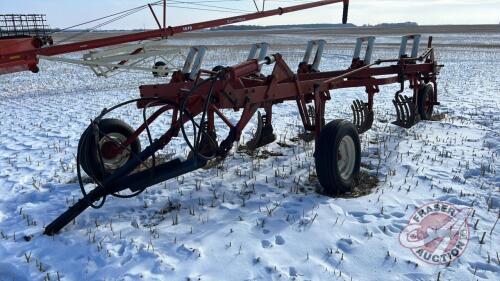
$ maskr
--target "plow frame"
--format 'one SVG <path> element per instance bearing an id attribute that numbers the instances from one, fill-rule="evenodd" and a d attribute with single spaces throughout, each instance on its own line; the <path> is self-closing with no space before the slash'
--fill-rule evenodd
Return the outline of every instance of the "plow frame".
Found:
<path id="1" fill-rule="evenodd" d="M 319 67 L 326 40 L 309 41 L 303 60 L 295 73 L 278 53 L 265 57 L 268 46 L 265 42 L 254 45 L 246 61 L 229 67 L 218 66 L 211 70 L 200 69 L 206 49 L 201 46 L 191 48 L 183 67 L 177 70 L 166 65 L 171 62 L 155 61 L 153 67 L 145 66 L 146 59 L 168 54 L 150 47 L 148 43 L 122 47 L 112 50 L 91 51 L 81 61 L 53 56 L 158 38 L 165 39 L 176 34 L 226 25 L 343 2 L 342 24 L 347 23 L 349 0 L 322 0 L 271 10 L 258 9 L 253 13 L 171 27 L 166 25 L 166 1 L 163 1 L 163 25 L 158 19 L 151 5 L 148 5 L 159 29 L 45 47 L 53 43 L 51 36 L 28 34 L 20 38 L 0 37 L 0 75 L 27 70 L 37 73 L 39 59 L 51 60 L 88 66 L 99 76 L 107 77 L 127 69 L 149 71 L 157 78 L 172 74 L 170 83 L 140 86 L 140 97 L 103 110 L 101 114 L 91 122 L 80 138 L 77 155 L 77 174 L 83 197 L 46 227 L 44 233 L 54 235 L 89 207 L 100 208 L 109 195 L 124 198 L 136 196 L 151 186 L 201 168 L 211 160 L 225 158 L 235 142 L 239 141 L 243 131 L 257 111 L 258 118 L 256 137 L 246 144 L 250 151 L 276 140 L 272 125 L 272 105 L 289 101 L 296 102 L 307 140 L 315 140 L 315 165 L 319 182 L 326 189 L 342 193 L 350 188 L 358 174 L 361 158 L 359 135 L 372 127 L 374 98 L 380 91 L 380 86 L 398 83 L 401 87 L 394 95 L 393 103 L 396 109 L 397 120 L 392 123 L 407 129 L 421 119 L 430 119 L 433 106 L 439 104 L 436 78 L 442 65 L 436 63 L 431 36 L 426 51 L 417 57 L 421 35 L 409 35 L 402 38 L 398 58 L 372 61 L 375 37 L 362 37 L 357 39 L 352 62 L 349 68 L 343 70 L 320 72 Z M 351 107 L 354 117 L 354 124 L 339 119 L 325 124 L 325 104 L 338 89 L 363 87 L 367 95 L 367 103 L 357 99 Z M 177 157 L 157 164 L 155 154 L 181 133 L 191 151 L 186 160 Z M 114 109 L 134 103 L 143 111 L 143 123 L 135 130 L 121 120 L 104 117 Z M 149 126 L 163 114 L 172 111 L 170 126 L 164 126 L 164 133 L 157 139 L 152 139 Z M 228 135 L 218 143 L 214 118 L 219 118 L 229 129 Z M 81 168 L 96 184 L 90 192 L 86 191 L 82 180 Z M 243 111 L 235 124 L 222 111 L 223 110 Z M 140 149 L 139 136 L 146 131 L 149 143 L 145 150 Z M 260 70 L 264 64 L 275 65 L 270 75 L 264 76 Z M 184 125 L 191 122 L 194 140 L 190 141 Z M 105 158 L 122 160 L 124 154 L 128 157 L 117 165 L 104 162 Z M 402 95 L 407 80 L 412 91 L 411 97 Z M 147 117 L 147 108 L 154 108 L 155 112 Z M 121 132 L 107 132 L 113 126 Z M 120 194 L 128 188 L 132 194 Z M 409 41 L 412 51 L 407 55 Z M 265 115 L 260 114 L 259 109 L 264 109 Z M 152 166 L 145 163 L 152 159 Z M 201 115 L 200 122 L 194 119 Z M 42 17 L 42 28 L 46 28 Z"/>
<path id="2" fill-rule="evenodd" d="M 366 65 L 355 67 L 357 60 L 353 59 L 353 66 L 345 70 L 336 71 L 301 73 L 294 73 L 279 54 L 273 55 L 262 61 L 252 59 L 237 65 L 226 68 L 224 76 L 215 82 L 212 98 L 215 102 L 210 104 L 209 124 L 213 124 L 213 112 L 220 117 L 224 116 L 220 110 L 224 109 L 243 110 L 238 124 L 225 123 L 236 132 L 234 141 L 238 141 L 242 131 L 256 111 L 260 108 L 265 109 L 268 114 L 272 105 L 288 101 L 296 101 L 305 130 L 315 132 L 316 138 L 319 137 L 326 101 L 330 99 L 330 91 L 338 89 L 364 87 L 368 97 L 368 106 L 372 111 L 374 96 L 380 91 L 378 86 L 400 83 L 403 90 L 405 81 L 409 81 L 409 87 L 413 92 L 412 96 L 416 104 L 418 100 L 418 90 L 421 85 L 430 83 L 434 85 L 435 92 L 433 104 L 437 105 L 437 87 L 436 78 L 439 73 L 440 67 L 434 59 L 434 50 L 431 45 L 430 37 L 428 48 L 421 56 L 396 59 L 379 60 Z M 203 75 L 211 76 L 214 72 L 202 70 L 194 81 L 174 82 L 167 84 L 146 85 L 140 86 L 140 98 L 157 98 L 169 100 L 180 104 L 186 93 L 190 93 L 187 103 L 190 112 L 194 115 L 201 113 L 195 105 L 204 103 L 211 85 L 205 84 L 193 91 L 192 90 L 201 80 Z M 264 77 L 252 76 L 253 73 L 259 73 L 261 64 L 275 64 L 271 74 Z M 314 103 L 315 107 L 316 125 L 306 118 L 307 114 L 306 104 Z M 138 101 L 138 108 L 143 108 L 146 102 Z M 395 63 L 387 66 L 377 66 L 384 63 Z"/>
<path id="3" fill-rule="evenodd" d="M 97 207 L 92 204 L 102 198 L 101 206 L 108 195 L 122 196 L 117 193 L 129 188 L 136 195 L 150 186 L 198 169 L 206 165 L 209 160 L 216 158 L 224 158 L 232 148 L 234 142 L 239 141 L 243 130 L 259 109 L 265 109 L 265 122 L 270 125 L 272 121 L 272 105 L 295 100 L 305 130 L 311 133 L 317 144 L 323 127 L 326 101 L 331 99 L 330 92 L 340 89 L 360 87 L 365 88 L 368 98 L 367 108 L 373 109 L 374 96 L 380 91 L 379 86 L 397 83 L 401 85 L 400 91 L 396 92 L 395 97 L 403 91 L 407 80 L 413 93 L 413 102 L 417 105 L 419 88 L 431 82 L 434 86 L 433 105 L 437 105 L 437 87 L 436 78 L 441 67 L 434 58 L 431 36 L 427 48 L 419 57 L 402 57 L 395 59 L 378 60 L 368 64 L 367 59 L 360 59 L 356 50 L 351 66 L 345 70 L 318 72 L 312 67 L 299 66 L 297 74 L 293 72 L 279 53 L 267 57 L 263 60 L 249 58 L 245 62 L 215 71 L 200 69 L 194 79 L 180 70 L 172 75 L 171 83 L 140 86 L 140 98 L 128 101 L 106 110 L 92 122 L 89 127 L 98 132 L 100 120 L 109 112 L 125 104 L 136 103 L 138 109 L 153 107 L 158 108 L 120 146 L 117 153 L 132 143 L 160 116 L 167 111 L 172 111 L 171 124 L 158 139 L 150 140 L 150 145 L 96 185 L 98 186 L 87 194 L 74 205 L 45 228 L 45 234 L 52 235 L 56 233 L 90 206 Z M 181 132 L 187 140 L 183 125 L 191 120 L 199 132 L 193 143 L 187 142 L 194 155 L 185 160 L 175 159 L 159 164 L 142 171 L 134 172 L 136 168 L 152 157 Z M 215 138 L 215 117 L 220 118 L 229 129 L 229 134 L 219 144 Z M 232 123 L 221 110 L 242 111 L 238 123 Z M 200 151 L 201 139 L 209 139 L 211 154 L 207 155 Z M 274 64 L 272 72 L 268 77 L 260 74 L 261 66 Z M 308 111 L 307 105 L 314 107 L 313 120 Z M 198 125 L 193 118 L 201 114 L 202 118 Z"/>

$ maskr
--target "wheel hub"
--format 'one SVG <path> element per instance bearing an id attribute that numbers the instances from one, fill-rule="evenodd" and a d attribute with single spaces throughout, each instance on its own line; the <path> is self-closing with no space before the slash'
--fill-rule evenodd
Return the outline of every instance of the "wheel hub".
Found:
<path id="1" fill-rule="evenodd" d="M 118 133 L 110 133 L 103 136 L 99 142 L 99 148 L 101 153 L 103 164 L 105 170 L 115 170 L 119 168 L 125 164 L 128 160 L 130 156 L 130 145 L 126 147 L 122 147 L 121 144 L 127 140 L 126 136 Z M 98 154 L 98 159 L 101 158 Z"/>
<path id="2" fill-rule="evenodd" d="M 337 153 L 337 163 L 338 171 L 340 175 L 343 180 L 348 180 L 352 175 L 354 170 L 355 162 L 356 156 L 355 158 L 356 151 L 354 141 L 351 136 L 347 135 L 342 138 L 342 139 L 339 145 Z"/>

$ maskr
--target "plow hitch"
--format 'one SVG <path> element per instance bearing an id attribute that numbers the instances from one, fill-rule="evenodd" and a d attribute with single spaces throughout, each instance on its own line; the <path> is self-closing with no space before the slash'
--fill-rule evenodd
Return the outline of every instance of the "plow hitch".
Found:
<path id="1" fill-rule="evenodd" d="M 44 234 L 49 235 L 53 235 L 57 233 L 65 226 L 70 223 L 79 215 L 89 207 L 100 207 L 93 204 L 101 199 L 101 206 L 105 201 L 106 196 L 115 194 L 123 190 L 129 189 L 137 194 L 150 186 L 176 177 L 198 169 L 206 165 L 206 160 L 194 158 L 183 161 L 176 159 L 170 161 L 153 168 L 127 176 L 119 178 L 113 181 L 107 181 L 102 184 L 88 193 L 50 224 L 45 227 Z"/>

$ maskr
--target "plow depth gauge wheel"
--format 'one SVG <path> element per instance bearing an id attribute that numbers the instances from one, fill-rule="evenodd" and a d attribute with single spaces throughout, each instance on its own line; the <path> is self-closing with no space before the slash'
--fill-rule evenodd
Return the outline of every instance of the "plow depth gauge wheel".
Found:
<path id="1" fill-rule="evenodd" d="M 166 68 L 166 63 L 162 61 L 158 61 L 154 63 L 153 68 L 155 70 L 165 70 Z M 152 73 L 154 77 L 167 77 L 168 75 L 168 73 L 166 73 L 163 75 L 162 75 L 155 71 L 152 72 Z"/>
<path id="2" fill-rule="evenodd" d="M 358 175 L 360 168 L 361 152 L 359 136 L 355 126 L 351 123 L 344 120 L 334 120 L 327 124 L 321 131 L 320 137 L 316 145 L 315 158 L 315 162 L 318 179 L 327 194 L 332 195 L 346 192 L 351 190 Z"/>
<path id="3" fill-rule="evenodd" d="M 138 138 L 134 140 L 131 144 L 125 147 L 122 144 L 135 132 L 129 125 L 122 121 L 117 119 L 102 119 L 99 123 L 99 134 L 97 144 L 96 139 L 93 133 L 93 129 L 92 125 L 87 128 L 81 137 L 80 152 L 80 164 L 85 172 L 90 176 L 98 180 L 102 180 L 106 174 L 110 174 L 115 170 L 121 167 L 130 160 L 133 155 L 141 152 L 141 146 Z"/>
<path id="4" fill-rule="evenodd" d="M 418 93 L 418 112 L 422 120 L 430 120 L 432 116 L 434 104 L 434 88 L 431 84 L 428 84 L 421 86 Z"/>

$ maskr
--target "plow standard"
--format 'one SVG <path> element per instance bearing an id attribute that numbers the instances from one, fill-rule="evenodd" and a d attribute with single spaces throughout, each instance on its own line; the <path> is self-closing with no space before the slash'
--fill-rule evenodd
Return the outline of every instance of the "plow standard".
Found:
<path id="1" fill-rule="evenodd" d="M 181 70 L 174 71 L 168 83 L 139 86 L 140 97 L 103 110 L 91 123 L 81 136 L 78 147 L 77 160 L 78 177 L 83 196 L 80 200 L 45 228 L 45 234 L 54 235 L 89 207 L 98 208 L 103 205 L 107 196 L 128 197 L 136 196 L 151 186 L 193 171 L 205 166 L 210 161 L 226 157 L 251 119 L 257 114 L 258 120 L 254 138 L 247 142 L 248 149 L 255 149 L 270 143 L 276 139 L 273 128 L 273 105 L 285 102 L 296 102 L 307 140 L 315 142 L 315 164 L 318 178 L 326 193 L 335 194 L 350 191 L 360 170 L 361 151 L 359 135 L 370 129 L 374 120 L 374 98 L 380 91 L 379 86 L 400 83 L 400 90 L 395 93 L 393 101 L 397 117 L 394 124 L 408 129 L 420 120 L 427 120 L 431 118 L 434 106 L 439 104 L 437 92 L 437 76 L 441 67 L 435 59 L 432 38 L 428 40 L 426 49 L 419 53 L 421 35 L 402 36 L 399 54 L 392 59 L 371 60 L 376 37 L 358 37 L 350 67 L 342 70 L 320 71 L 321 57 L 327 43 L 323 40 L 309 41 L 303 59 L 294 72 L 279 53 L 267 55 L 268 43 L 253 44 L 247 60 L 232 66 L 219 65 L 210 70 L 200 69 L 206 49 L 202 47 L 192 47 Z M 352 104 L 353 121 L 339 120 L 325 122 L 325 104 L 339 89 L 363 87 L 367 95 L 366 101 L 356 100 Z M 143 123 L 136 129 L 120 120 L 108 117 L 110 112 L 133 103 L 142 111 Z M 168 146 L 174 138 L 183 138 L 190 151 L 188 157 L 176 157 L 162 161 L 158 160 L 158 152 Z M 37 55 L 60 54 L 64 46 L 55 46 L 33 51 Z M 94 181 L 94 188 L 87 193 L 82 180 L 82 170 Z M 159 122 L 163 132 L 157 140 L 151 137 L 150 126 Z M 224 114 L 228 110 L 240 112 L 238 121 Z M 325 3 L 344 2 L 344 23 L 347 17 L 347 1 L 318 1 Z M 270 75 L 262 75 L 261 68 L 265 65 L 273 67 Z M 139 139 L 143 133 L 148 142 L 143 150 Z M 217 133 L 221 126 L 227 126 L 224 137 Z M 412 95 L 402 94 L 407 85 Z M 147 116 L 147 109 L 154 109 L 153 113 Z M 104 44 L 95 40 L 88 44 Z M 28 57 L 32 55 L 29 51 L 22 53 Z M 110 40 L 114 43 L 124 38 Z M 49 48 L 60 48 L 51 52 Z M 121 192 L 129 189 L 127 195 Z M 70 50 L 79 51 L 81 47 Z"/>

